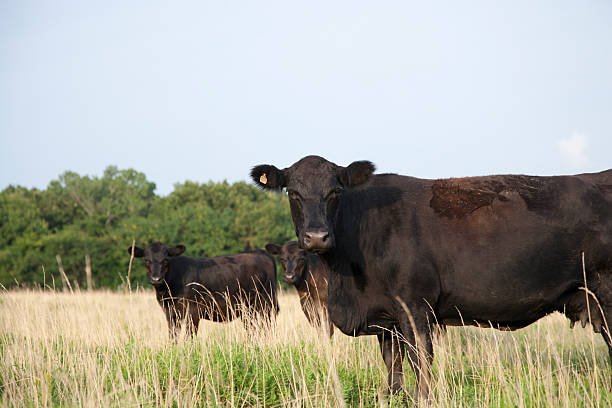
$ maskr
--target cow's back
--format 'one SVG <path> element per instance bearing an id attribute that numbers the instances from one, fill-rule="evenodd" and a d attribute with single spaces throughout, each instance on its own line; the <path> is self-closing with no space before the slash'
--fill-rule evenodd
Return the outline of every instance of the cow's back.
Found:
<path id="1" fill-rule="evenodd" d="M 209 258 L 200 258 L 178 257 L 172 260 L 170 266 L 171 272 L 167 278 L 171 291 L 175 297 L 187 300 L 194 306 L 201 310 L 203 317 L 213 320 L 225 320 L 240 316 L 245 312 L 245 308 L 257 311 L 267 308 L 277 309 L 276 276 L 275 264 L 273 258 L 262 251 L 256 251 L 247 253 Z"/>
<path id="2" fill-rule="evenodd" d="M 532 321 L 559 307 L 564 295 L 575 290 L 583 280 L 579 263 L 581 252 L 585 252 L 588 271 L 612 270 L 612 202 L 601 186 L 605 180 L 604 176 L 564 176 L 556 177 L 498 176 L 441 180 L 425 180 L 402 176 L 388 175 L 373 176 L 367 184 L 347 194 L 341 206 L 336 226 L 338 249 L 326 257 L 335 267 L 333 291 L 344 285 L 368 294 L 365 300 L 338 299 L 343 290 L 336 293 L 337 310 L 356 310 L 360 318 L 375 322 L 380 316 L 368 315 L 371 311 L 391 308 L 388 293 L 401 293 L 424 299 L 434 307 L 440 319 L 449 319 L 449 323 L 457 323 L 460 319 L 521 324 Z"/>
<path id="3" fill-rule="evenodd" d="M 611 268 L 610 259 L 606 252 L 612 256 L 612 230 L 610 226 L 612 205 L 596 187 L 576 177 L 549 177 L 498 176 L 471 181 L 467 185 L 472 196 L 468 195 L 467 205 L 471 197 L 479 205 L 470 207 L 468 211 L 451 215 L 440 212 L 433 204 L 435 189 L 430 205 L 429 217 L 424 218 L 430 227 L 427 235 L 430 250 L 436 251 L 435 265 L 440 274 L 441 290 L 438 306 L 441 319 L 449 317 L 506 323 L 510 324 L 515 321 L 529 323 L 562 306 L 565 296 L 582 284 L 583 278 L 580 266 L 581 252 L 585 253 L 588 269 L 602 269 L 602 262 Z M 464 190 L 460 190 L 455 196 L 461 196 Z M 494 188 L 483 187 L 490 183 Z"/>

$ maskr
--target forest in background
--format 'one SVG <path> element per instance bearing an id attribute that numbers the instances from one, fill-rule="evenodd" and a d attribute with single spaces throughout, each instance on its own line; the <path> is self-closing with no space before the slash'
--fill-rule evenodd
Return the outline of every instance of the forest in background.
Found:
<path id="1" fill-rule="evenodd" d="M 0 193 L 0 283 L 7 288 L 18 286 L 53 285 L 60 286 L 61 279 L 55 255 L 60 255 L 68 280 L 85 288 L 85 255 L 90 255 L 94 287 L 115 289 L 124 285 L 130 257 L 127 250 L 134 239 L 140 247 L 157 240 L 170 245 L 184 244 L 187 248 L 185 255 L 195 257 L 205 257 L 236 253 L 261 248 L 268 242 L 280 244 L 295 238 L 286 195 L 266 192 L 244 182 L 199 183 L 189 181 L 175 185 L 173 192 L 163 198 L 155 194 L 155 184 L 147 180 L 145 174 L 131 169 L 122 170 L 110 165 L 101 177 L 82 176 L 72 171 L 66 171 L 42 190 L 10 185 Z M 130 285 L 146 285 L 144 266 L 138 260 L 131 269 Z"/>

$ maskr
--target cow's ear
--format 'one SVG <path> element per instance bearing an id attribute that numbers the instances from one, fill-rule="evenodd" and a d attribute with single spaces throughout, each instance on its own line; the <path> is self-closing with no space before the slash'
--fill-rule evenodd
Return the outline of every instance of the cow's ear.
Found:
<path id="1" fill-rule="evenodd" d="M 366 182 L 375 170 L 375 165 L 369 161 L 355 161 L 347 167 L 342 169 L 340 173 L 339 178 L 340 182 L 346 187 L 354 187 Z"/>
<path id="2" fill-rule="evenodd" d="M 144 249 L 140 248 L 141 247 L 134 246 L 134 257 L 137 258 L 144 257 Z M 131 256 L 132 252 L 132 247 L 131 245 L 128 249 L 128 252 Z"/>
<path id="3" fill-rule="evenodd" d="M 176 245 L 178 246 L 168 248 L 168 255 L 172 257 L 181 255 L 181 254 L 185 252 L 186 248 L 184 245 Z"/>
<path id="4" fill-rule="evenodd" d="M 279 170 L 279 169 L 272 165 L 259 165 L 252 168 L 250 175 L 254 182 L 260 187 L 264 189 L 275 190 L 280 190 L 284 187 L 286 187 L 286 179 L 283 170 Z"/>
<path id="5" fill-rule="evenodd" d="M 279 245 L 272 244 L 268 244 L 264 246 L 267 252 L 273 255 L 279 255 L 280 253 L 281 247 L 277 246 Z"/>

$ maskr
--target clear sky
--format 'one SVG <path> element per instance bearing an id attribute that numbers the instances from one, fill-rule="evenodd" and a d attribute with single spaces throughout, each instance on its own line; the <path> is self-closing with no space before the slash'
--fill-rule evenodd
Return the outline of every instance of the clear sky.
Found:
<path id="1" fill-rule="evenodd" d="M 1 0 L 0 5 L 0 190 L 11 184 L 43 188 L 65 170 L 100 176 L 107 165 L 138 169 L 159 186 L 156 192 L 167 195 L 178 181 L 245 181 L 252 166 L 268 162 L 284 168 L 307 154 L 318 154 L 342 165 L 365 158 L 374 162 L 380 171 L 430 178 L 506 173 L 550 175 L 595 171 L 612 168 L 612 2 L 608 1 L 285 1 L 60 1 Z"/>

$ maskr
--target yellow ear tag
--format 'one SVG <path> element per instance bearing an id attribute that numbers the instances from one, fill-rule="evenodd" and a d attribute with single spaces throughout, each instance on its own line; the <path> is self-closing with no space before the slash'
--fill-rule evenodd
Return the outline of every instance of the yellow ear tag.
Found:
<path id="1" fill-rule="evenodd" d="M 267 177 L 265 173 L 263 173 L 260 177 L 260 182 L 263 184 L 267 184 Z"/>

